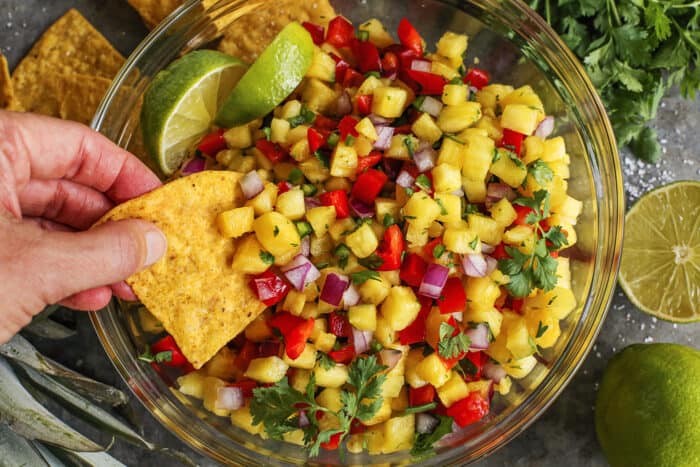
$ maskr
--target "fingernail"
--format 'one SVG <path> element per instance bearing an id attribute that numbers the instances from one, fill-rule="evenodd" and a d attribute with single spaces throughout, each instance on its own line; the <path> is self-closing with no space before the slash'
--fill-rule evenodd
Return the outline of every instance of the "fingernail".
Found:
<path id="1" fill-rule="evenodd" d="M 164 234 L 159 230 L 150 230 L 145 233 L 144 237 L 146 242 L 147 252 L 144 267 L 150 266 L 158 261 L 165 253 L 167 249 L 167 240 Z"/>

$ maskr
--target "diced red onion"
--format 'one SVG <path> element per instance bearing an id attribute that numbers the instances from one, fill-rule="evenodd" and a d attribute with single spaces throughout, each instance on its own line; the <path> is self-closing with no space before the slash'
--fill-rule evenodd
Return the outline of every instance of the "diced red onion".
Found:
<path id="1" fill-rule="evenodd" d="M 487 325 L 483 323 L 479 323 L 475 328 L 468 329 L 463 332 L 470 338 L 470 343 L 469 348 L 474 351 L 485 350 L 489 347 L 489 329 Z"/>
<path id="2" fill-rule="evenodd" d="M 487 265 L 486 271 L 486 275 L 490 275 L 497 267 L 498 265 L 498 261 L 494 258 L 490 256 L 485 256 L 485 258 Z"/>
<path id="3" fill-rule="evenodd" d="M 486 378 L 491 379 L 494 383 L 498 384 L 506 375 L 506 371 L 503 366 L 493 362 L 489 361 L 483 367 L 483 373 Z"/>
<path id="4" fill-rule="evenodd" d="M 203 171 L 205 169 L 206 163 L 205 159 L 198 157 L 194 157 L 189 161 L 185 164 L 181 171 L 182 175 L 188 175 L 199 172 Z"/>
<path id="5" fill-rule="evenodd" d="M 323 204 L 317 198 L 309 197 L 305 197 L 304 199 L 305 203 L 305 207 L 307 211 L 311 209 L 317 207 L 319 207 Z"/>
<path id="6" fill-rule="evenodd" d="M 394 120 L 382 117 L 372 113 L 371 112 L 368 116 L 369 120 L 376 126 L 385 126 L 390 124 Z"/>
<path id="7" fill-rule="evenodd" d="M 464 191 L 462 189 L 458 189 L 451 192 L 451 194 L 461 197 L 464 197 L 465 195 Z"/>
<path id="8" fill-rule="evenodd" d="M 426 60 L 418 59 L 414 59 L 411 63 L 410 69 L 412 70 L 424 72 L 431 72 L 432 66 L 430 61 Z"/>
<path id="9" fill-rule="evenodd" d="M 310 422 L 307 415 L 305 410 L 303 410 L 299 412 L 298 426 L 301 428 L 307 427 L 310 423 Z"/>
<path id="10" fill-rule="evenodd" d="M 501 183 L 489 183 L 487 186 L 487 196 L 485 202 L 487 209 L 489 209 L 497 202 L 504 198 L 508 199 L 510 201 L 514 200 L 517 196 L 511 187 L 505 184 Z"/>
<path id="11" fill-rule="evenodd" d="M 396 183 L 404 188 L 409 188 L 414 184 L 415 180 L 415 178 L 410 175 L 407 171 L 403 170 L 398 174 L 398 175 L 396 179 Z"/>
<path id="12" fill-rule="evenodd" d="M 463 312 L 461 311 L 459 312 L 454 312 L 450 314 L 458 321 L 461 322 L 463 321 Z"/>
<path id="13" fill-rule="evenodd" d="M 419 107 L 419 111 L 425 112 L 434 117 L 438 117 L 443 107 L 443 103 L 437 99 L 430 96 L 426 96 Z"/>
<path id="14" fill-rule="evenodd" d="M 423 412 L 416 414 L 416 418 L 415 420 L 416 426 L 416 430 L 418 433 L 425 434 L 432 433 L 437 427 L 439 423 L 439 419 L 431 414 Z"/>
<path id="15" fill-rule="evenodd" d="M 388 367 L 389 370 L 393 369 L 398 363 L 403 355 L 402 351 L 395 349 L 386 348 L 379 351 L 379 356 L 382 364 Z"/>
<path id="16" fill-rule="evenodd" d="M 360 354 L 365 352 L 369 349 L 373 336 L 372 331 L 361 331 L 352 326 L 353 343 L 355 350 L 356 354 Z"/>
<path id="17" fill-rule="evenodd" d="M 242 407 L 244 403 L 243 393 L 241 388 L 224 386 L 217 389 L 217 396 L 215 402 L 215 408 L 219 410 L 236 410 Z"/>
<path id="18" fill-rule="evenodd" d="M 481 249 L 482 253 L 486 254 L 490 254 L 494 252 L 495 251 L 495 247 L 489 244 L 482 242 L 481 243 Z"/>
<path id="19" fill-rule="evenodd" d="M 253 170 L 247 173 L 239 182 L 243 193 L 246 198 L 250 199 L 254 197 L 264 190 L 264 185 L 262 180 L 257 172 Z"/>
<path id="20" fill-rule="evenodd" d="M 418 294 L 436 299 L 440 296 L 445 284 L 450 270 L 446 267 L 435 263 L 430 263 L 427 269 L 419 288 Z"/>
<path id="21" fill-rule="evenodd" d="M 256 291 L 257 294 L 260 301 L 264 301 L 272 299 L 277 297 L 278 292 L 274 288 L 269 286 L 269 279 L 265 278 L 252 278 L 251 281 L 251 288 Z"/>
<path id="22" fill-rule="evenodd" d="M 344 293 L 350 282 L 347 276 L 335 273 L 331 273 L 327 275 L 320 297 L 324 301 L 334 306 L 338 306 L 342 299 Z"/>
<path id="23" fill-rule="evenodd" d="M 340 117 L 351 113 L 353 109 L 351 100 L 349 95 L 346 90 L 335 100 L 334 113 L 335 115 Z"/>
<path id="24" fill-rule="evenodd" d="M 293 285 L 296 290 L 303 291 L 306 285 L 314 281 L 320 277 L 320 272 L 307 257 L 302 254 L 299 254 L 293 258 L 290 262 L 280 268 L 289 282 Z"/>
<path id="25" fill-rule="evenodd" d="M 355 305 L 359 302 L 360 298 L 359 292 L 356 287 L 352 284 L 350 284 L 343 294 L 342 299 L 344 308 L 348 308 Z"/>
<path id="26" fill-rule="evenodd" d="M 350 207 L 355 214 L 356 215 L 361 218 L 369 218 L 375 216 L 375 210 L 374 205 L 369 205 L 355 198 L 350 198 L 349 203 Z"/>
<path id="27" fill-rule="evenodd" d="M 310 255 L 310 236 L 306 235 L 301 241 L 300 248 L 300 254 L 307 257 Z"/>
<path id="28" fill-rule="evenodd" d="M 487 274 L 487 264 L 485 259 L 482 254 L 469 254 L 463 256 L 462 263 L 464 271 L 467 276 L 474 277 L 485 277 Z"/>
<path id="29" fill-rule="evenodd" d="M 554 129 L 554 118 L 551 116 L 546 116 L 540 123 L 537 127 L 534 132 L 534 136 L 542 138 L 546 138 L 551 135 Z"/>
<path id="30" fill-rule="evenodd" d="M 435 159 L 436 155 L 435 150 L 429 146 L 419 150 L 413 155 L 414 162 L 420 173 L 423 173 L 427 171 L 432 169 L 435 165 Z"/>
<path id="31" fill-rule="evenodd" d="M 373 143 L 373 147 L 376 149 L 386 150 L 390 148 L 391 142 L 395 129 L 392 127 L 386 126 L 376 127 L 378 137 L 376 141 Z"/>
<path id="32" fill-rule="evenodd" d="M 397 78 L 398 74 L 396 71 L 395 71 L 388 74 L 383 77 L 387 79 L 393 81 Z"/>

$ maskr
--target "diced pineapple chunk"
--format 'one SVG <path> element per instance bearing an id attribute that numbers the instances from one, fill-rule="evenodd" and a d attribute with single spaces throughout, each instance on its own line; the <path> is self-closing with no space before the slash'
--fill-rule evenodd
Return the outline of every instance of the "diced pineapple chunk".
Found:
<path id="1" fill-rule="evenodd" d="M 207 376 L 211 376 L 219 378 L 223 380 L 229 381 L 240 374 L 240 370 L 234 365 L 235 354 L 229 347 L 223 347 L 215 356 L 204 365 L 203 369 Z"/>
<path id="2" fill-rule="evenodd" d="M 277 143 L 286 143 L 286 138 L 291 128 L 290 122 L 284 119 L 272 118 L 270 125 L 270 141 Z"/>
<path id="3" fill-rule="evenodd" d="M 403 208 L 403 217 L 408 221 L 410 225 L 422 228 L 427 228 L 441 213 L 440 207 L 434 199 L 422 191 L 416 191 L 409 199 Z"/>
<path id="4" fill-rule="evenodd" d="M 346 236 L 346 244 L 358 258 L 365 258 L 371 255 L 375 251 L 378 246 L 378 239 L 371 227 L 366 223 L 364 223 L 356 230 Z"/>
<path id="5" fill-rule="evenodd" d="M 466 101 L 468 93 L 468 88 L 463 84 L 448 84 L 444 87 L 441 99 L 445 105 L 458 105 Z"/>
<path id="6" fill-rule="evenodd" d="M 269 317 L 266 313 L 262 313 L 245 328 L 245 338 L 254 342 L 261 342 L 270 338 L 273 337 L 272 331 L 266 321 Z"/>
<path id="7" fill-rule="evenodd" d="M 504 135 L 498 118 L 488 115 L 484 114 L 477 124 L 476 123 L 476 128 L 486 130 L 488 134 L 488 137 L 495 141 L 500 141 Z"/>
<path id="8" fill-rule="evenodd" d="M 269 212 L 259 217 L 254 221 L 253 225 L 257 239 L 263 246 L 268 251 L 276 256 L 283 256 L 288 254 L 293 251 L 298 250 L 301 242 L 298 231 L 295 226 L 288 218 L 277 212 Z"/>
<path id="9" fill-rule="evenodd" d="M 479 103 L 475 102 L 466 102 L 452 106 L 444 106 L 438 117 L 437 124 L 440 129 L 444 132 L 451 133 L 455 133 L 463 130 L 477 123 L 481 117 L 481 107 Z"/>
<path id="10" fill-rule="evenodd" d="M 370 427 L 378 425 L 387 420 L 391 417 L 392 410 L 391 407 L 391 400 L 386 398 L 382 399 L 382 404 L 378 411 L 369 419 L 363 421 L 363 424 Z M 369 440 L 368 444 L 368 448 L 371 454 L 373 451 L 373 442 Z M 367 436 L 374 431 L 371 428 L 365 432 L 365 436 Z M 383 434 L 379 440 L 383 441 Z M 381 446 L 378 451 L 376 452 L 381 452 Z M 382 429 L 380 433 L 384 433 Z"/>
<path id="11" fill-rule="evenodd" d="M 437 53 L 446 57 L 457 57 L 461 59 L 462 55 L 466 52 L 468 40 L 467 36 L 463 34 L 457 34 L 449 31 L 444 33 L 437 43 Z"/>
<path id="12" fill-rule="evenodd" d="M 506 231 L 503 236 L 503 242 L 509 245 L 518 246 L 530 241 L 534 233 L 532 227 L 527 225 L 519 225 L 511 228 Z"/>
<path id="13" fill-rule="evenodd" d="M 470 203 L 481 203 L 485 201 L 487 193 L 487 187 L 485 181 L 473 180 L 463 177 L 462 180 L 462 187 L 464 192 L 467 199 Z"/>
<path id="14" fill-rule="evenodd" d="M 447 250 L 460 254 L 466 254 L 481 253 L 481 244 L 478 235 L 471 229 L 460 226 L 447 226 L 443 235 L 443 242 Z"/>
<path id="15" fill-rule="evenodd" d="M 401 416 L 391 418 L 385 421 L 383 428 L 383 442 L 382 453 L 390 453 L 410 449 L 413 445 L 415 433 L 415 414 L 408 414 Z"/>
<path id="16" fill-rule="evenodd" d="M 542 157 L 544 150 L 544 142 L 541 137 L 535 136 L 529 136 L 524 139 L 523 148 L 522 159 L 525 164 L 529 164 Z"/>
<path id="17" fill-rule="evenodd" d="M 351 325 L 360 330 L 365 331 L 376 331 L 377 309 L 374 304 L 363 304 L 350 307 L 348 311 L 348 319 Z"/>
<path id="18" fill-rule="evenodd" d="M 509 226 L 514 222 L 517 217 L 517 213 L 508 199 L 504 198 L 492 205 L 490 210 L 492 218 L 497 222 L 499 226 L 503 228 Z"/>
<path id="19" fill-rule="evenodd" d="M 395 221 L 399 220 L 400 205 L 396 200 L 389 198 L 375 198 L 375 205 L 376 219 L 378 222 L 383 224 L 386 217 L 388 215 Z"/>
<path id="20" fill-rule="evenodd" d="M 310 209 L 306 214 L 306 219 L 311 225 L 317 238 L 323 237 L 327 232 L 330 226 L 336 220 L 336 211 L 334 206 L 320 206 Z"/>
<path id="21" fill-rule="evenodd" d="M 456 195 L 448 193 L 436 193 L 434 199 L 441 209 L 440 215 L 437 219 L 438 221 L 443 223 L 447 226 L 459 223 L 461 220 L 461 198 Z M 435 223 L 431 224 L 435 226 Z M 440 234 L 436 235 L 437 236 L 442 235 Z"/>
<path id="22" fill-rule="evenodd" d="M 381 49 L 393 44 L 394 40 L 390 34 L 386 30 L 380 20 L 372 17 L 371 19 L 359 25 L 359 31 L 366 31 L 369 35 L 368 40 L 379 48 Z"/>
<path id="23" fill-rule="evenodd" d="M 463 170 L 464 157 L 464 153 L 467 147 L 466 145 L 449 138 L 445 138 L 442 142 L 438 155 L 437 164 L 448 163 Z"/>
<path id="24" fill-rule="evenodd" d="M 415 370 L 418 377 L 431 384 L 438 389 L 446 383 L 450 378 L 450 372 L 440 358 L 437 353 L 432 353 L 426 357 L 419 363 L 417 365 Z"/>
<path id="25" fill-rule="evenodd" d="M 328 54 L 324 52 L 318 47 L 314 47 L 314 53 L 311 65 L 307 71 L 305 76 L 309 78 L 317 78 L 326 82 L 333 82 L 335 79 L 335 70 L 336 64 L 332 57 Z"/>
<path id="26" fill-rule="evenodd" d="M 358 160 L 357 151 L 351 146 L 347 146 L 342 142 L 337 144 L 331 156 L 330 175 L 337 177 L 348 177 L 354 175 L 356 171 Z"/>
<path id="27" fill-rule="evenodd" d="M 529 335 L 533 338 L 535 343 L 542 348 L 547 348 L 553 346 L 560 335 L 561 332 L 558 321 L 552 317 L 551 313 L 546 309 L 528 309 L 523 316 L 526 321 Z"/>
<path id="28" fill-rule="evenodd" d="M 431 60 L 431 73 L 441 76 L 449 80 L 459 77 L 459 74 L 455 68 L 451 66 L 441 62 L 437 60 Z"/>
<path id="29" fill-rule="evenodd" d="M 534 368 L 537 364 L 537 359 L 531 355 L 524 358 L 512 360 L 502 364 L 506 371 L 506 374 L 514 378 L 523 378 L 529 374 Z"/>
<path id="30" fill-rule="evenodd" d="M 267 183 L 266 181 L 263 191 L 251 199 L 246 202 L 246 206 L 249 206 L 253 208 L 256 215 L 260 215 L 271 212 L 273 209 L 277 198 L 278 188 L 274 183 Z"/>
<path id="31" fill-rule="evenodd" d="M 467 219 L 470 229 L 478 236 L 481 241 L 491 245 L 498 245 L 501 241 L 503 234 L 503 228 L 493 219 L 480 214 L 473 214 L 468 214 Z"/>
<path id="32" fill-rule="evenodd" d="M 303 88 L 302 95 L 302 100 L 310 110 L 321 113 L 326 112 L 337 99 L 337 93 L 317 78 L 311 78 L 306 80 L 306 84 Z"/>
<path id="33" fill-rule="evenodd" d="M 304 200 L 304 195 L 301 189 L 294 188 L 278 196 L 276 203 L 276 211 L 291 220 L 298 220 L 303 218 L 306 210 Z"/>
<path id="34" fill-rule="evenodd" d="M 228 146 L 232 148 L 237 148 L 242 149 L 250 147 L 253 145 L 251 133 L 249 125 L 241 125 L 243 126 L 234 127 L 228 130 L 224 134 L 224 138 Z"/>
<path id="35" fill-rule="evenodd" d="M 252 207 L 240 207 L 220 213 L 217 217 L 217 225 L 222 236 L 229 238 L 236 238 L 253 230 L 254 210 Z"/>
<path id="36" fill-rule="evenodd" d="M 219 416 L 228 416 L 230 412 L 229 410 L 221 409 L 216 407 L 216 402 L 218 398 L 218 390 L 226 385 L 225 381 L 215 377 L 209 376 L 204 378 L 203 384 L 204 388 L 203 395 L 203 405 L 205 409 Z"/>
<path id="37" fill-rule="evenodd" d="M 501 294 L 499 286 L 489 277 L 469 277 L 466 283 L 465 290 L 467 297 L 467 307 L 469 311 L 491 310 L 496 300 Z"/>
<path id="38" fill-rule="evenodd" d="M 388 295 L 391 285 L 384 277 L 380 275 L 380 280 L 370 280 L 366 281 L 359 287 L 359 291 L 362 301 L 370 303 L 376 306 L 377 305 L 381 304 Z"/>
<path id="39" fill-rule="evenodd" d="M 491 84 L 484 87 L 477 92 L 476 97 L 477 102 L 481 103 L 484 109 L 488 109 L 496 113 L 500 104 L 504 97 L 508 95 L 513 91 L 513 87 L 511 86 L 499 84 Z"/>
<path id="40" fill-rule="evenodd" d="M 364 136 L 373 142 L 378 138 L 378 135 L 375 127 L 371 120 L 366 116 L 355 125 L 355 129 L 359 134 Z"/>
<path id="41" fill-rule="evenodd" d="M 353 231 L 357 225 L 351 217 L 346 217 L 346 218 L 337 220 L 329 227 L 328 232 L 333 240 L 336 242 L 340 242 L 342 237 Z"/>
<path id="42" fill-rule="evenodd" d="M 391 288 L 387 297 L 381 305 L 381 311 L 383 316 L 392 330 L 399 331 L 405 328 L 415 320 L 421 307 L 413 291 L 410 287 L 400 286 L 395 286 Z"/>
<path id="43" fill-rule="evenodd" d="M 323 332 L 318 335 L 318 337 L 314 340 L 317 350 L 325 352 L 331 351 L 336 341 L 336 336 L 331 333 Z"/>
<path id="44" fill-rule="evenodd" d="M 375 339 L 385 347 L 392 345 L 396 339 L 396 334 L 395 330 L 391 327 L 389 321 L 381 315 L 377 317 L 376 329 L 374 335 Z"/>
<path id="45" fill-rule="evenodd" d="M 230 413 L 230 419 L 232 424 L 252 434 L 265 435 L 263 423 L 255 425 L 253 423 L 253 418 L 250 409 L 249 404 L 246 405 Z"/>
<path id="46" fill-rule="evenodd" d="M 363 82 L 358 89 L 357 95 L 372 95 L 376 89 L 385 86 L 380 79 L 374 76 L 368 76 Z"/>
<path id="47" fill-rule="evenodd" d="M 503 107 L 514 104 L 520 104 L 532 108 L 538 112 L 537 120 L 538 124 L 545 117 L 543 104 L 539 97 L 529 85 L 524 85 L 503 97 L 502 102 Z"/>
<path id="48" fill-rule="evenodd" d="M 337 388 L 331 388 L 329 387 L 322 390 L 316 398 L 316 402 L 322 407 L 326 408 L 334 412 L 339 412 L 343 407 L 343 403 L 341 397 L 341 391 Z"/>
<path id="49" fill-rule="evenodd" d="M 538 118 L 540 113 L 538 110 L 527 105 L 519 104 L 509 104 L 504 107 L 501 117 L 501 124 L 502 128 L 506 128 L 526 135 L 531 135 L 536 128 L 539 122 Z"/>
<path id="50" fill-rule="evenodd" d="M 450 379 L 442 386 L 437 390 L 438 396 L 443 405 L 448 408 L 453 404 L 469 395 L 469 390 L 464 380 L 455 370 L 450 373 Z"/>
<path id="51" fill-rule="evenodd" d="M 464 316 L 465 321 L 477 323 L 487 323 L 494 337 L 498 337 L 500 333 L 503 318 L 501 313 L 496 308 L 485 308 L 476 310 L 472 309 L 466 312 Z"/>
<path id="52" fill-rule="evenodd" d="M 424 358 L 422 349 L 418 348 L 414 348 L 409 350 L 405 360 L 405 378 L 408 385 L 413 388 L 417 388 L 425 386 L 428 382 L 419 376 L 416 371 L 418 365 Z"/>
<path id="53" fill-rule="evenodd" d="M 348 376 L 348 369 L 346 365 L 337 364 L 334 366 L 326 369 L 319 365 L 316 366 L 313 371 L 317 385 L 322 387 L 331 388 L 339 388 L 347 382 Z"/>
<path id="54" fill-rule="evenodd" d="M 498 177 L 505 183 L 514 188 L 521 186 L 527 175 L 527 167 L 519 160 L 515 154 L 503 148 L 499 148 L 489 170 L 494 175 Z"/>
<path id="55" fill-rule="evenodd" d="M 182 393 L 193 397 L 197 399 L 201 399 L 204 397 L 205 381 L 205 375 L 203 371 L 194 371 L 177 378 L 178 390 Z"/>
<path id="56" fill-rule="evenodd" d="M 232 265 L 233 269 L 248 274 L 258 274 L 263 272 L 269 268 L 271 264 L 263 259 L 265 251 L 254 234 L 249 234 L 238 241 L 234 254 Z"/>
<path id="57" fill-rule="evenodd" d="M 566 154 L 565 142 L 562 136 L 549 139 L 543 141 L 542 154 L 541 159 L 546 162 L 552 162 L 559 161 L 564 159 Z"/>
<path id="58" fill-rule="evenodd" d="M 280 380 L 284 377 L 289 367 L 290 366 L 277 356 L 269 356 L 271 357 L 258 358 L 252 359 L 245 373 L 246 377 L 250 378 L 262 383 L 274 383 Z"/>
<path id="59" fill-rule="evenodd" d="M 392 136 L 389 149 L 385 153 L 385 157 L 394 159 L 409 160 L 412 158 L 408 147 L 415 148 L 418 146 L 418 140 L 412 135 L 407 135 L 400 134 Z"/>
<path id="60" fill-rule="evenodd" d="M 398 396 L 402 389 L 404 385 L 404 376 L 401 374 L 393 374 L 387 375 L 382 386 L 382 397 L 388 399 L 392 399 Z"/>
<path id="61" fill-rule="evenodd" d="M 494 153 L 495 145 L 494 141 L 490 137 L 473 134 L 465 138 L 465 149 L 463 153 L 462 174 L 466 179 L 483 182 L 484 181 L 490 168 Z"/>
<path id="62" fill-rule="evenodd" d="M 461 188 L 461 176 L 459 168 L 446 163 L 442 163 L 433 168 L 431 172 L 433 177 L 433 182 L 434 190 L 439 193 L 448 193 L 457 190 Z"/>
<path id="63" fill-rule="evenodd" d="M 566 223 L 575 225 L 578 217 L 582 211 L 583 203 L 570 196 L 567 195 L 564 199 L 562 203 L 551 206 L 551 212 L 559 214 L 565 219 L 561 219 Z"/>
<path id="64" fill-rule="evenodd" d="M 511 353 L 515 359 L 522 359 L 535 353 L 536 349 L 534 342 L 528 333 L 527 324 L 524 318 L 519 316 L 510 321 L 507 333 L 506 347 Z"/>
<path id="65" fill-rule="evenodd" d="M 414 122 L 411 127 L 411 131 L 422 140 L 424 140 L 432 144 L 439 140 L 442 136 L 442 132 L 430 115 L 426 113 L 422 113 Z"/>
<path id="66" fill-rule="evenodd" d="M 569 289 L 558 286 L 549 291 L 540 291 L 533 296 L 525 298 L 523 304 L 523 313 L 527 312 L 531 310 L 536 310 L 547 309 L 551 314 L 554 319 L 559 320 L 566 318 L 570 312 L 576 308 L 576 300 L 571 289 Z"/>
<path id="67" fill-rule="evenodd" d="M 296 359 L 292 359 L 287 356 L 286 352 L 284 353 L 283 358 L 284 362 L 288 365 L 293 368 L 298 368 L 310 370 L 314 368 L 316 361 L 316 349 L 314 345 L 307 343 L 304 348 L 302 352 Z"/>
<path id="68" fill-rule="evenodd" d="M 372 112 L 377 115 L 386 118 L 399 118 L 407 105 L 408 95 L 407 91 L 399 87 L 387 86 L 383 86 L 374 88 L 372 104 Z"/>

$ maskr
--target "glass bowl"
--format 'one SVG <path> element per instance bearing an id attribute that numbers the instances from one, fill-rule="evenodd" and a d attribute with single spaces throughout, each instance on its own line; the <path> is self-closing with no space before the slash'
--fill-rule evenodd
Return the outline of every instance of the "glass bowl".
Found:
<path id="1" fill-rule="evenodd" d="M 481 67 L 490 71 L 494 81 L 515 85 L 531 84 L 543 99 L 547 113 L 556 117 L 555 135 L 564 136 L 571 159 L 570 194 L 585 204 L 577 229 L 578 243 L 566 253 L 571 262 L 573 290 L 579 305 L 562 324 L 562 334 L 555 347 L 545 350 L 532 374 L 516 382 L 507 397 L 495 396 L 489 417 L 462 430 L 445 445 L 436 449 L 436 456 L 423 460 L 421 465 L 463 465 L 491 453 L 523 431 L 553 402 L 579 367 L 595 339 L 603 321 L 614 290 L 621 246 L 624 202 L 620 167 L 614 136 L 600 100 L 579 62 L 544 21 L 518 0 L 371 0 L 330 0 L 336 10 L 356 23 L 376 16 L 393 32 L 403 16 L 414 23 L 431 48 L 445 30 L 469 34 L 468 65 L 478 58 Z M 240 465 L 337 464 L 406 464 L 412 461 L 407 452 L 371 456 L 365 453 L 340 457 L 337 451 L 325 452 L 310 461 L 299 446 L 259 438 L 231 425 L 229 420 L 207 413 L 198 403 L 170 388 L 174 375 L 158 371 L 136 358 L 153 336 L 138 319 L 138 308 L 114 301 L 106 310 L 92 314 L 92 322 L 108 355 L 135 395 L 164 426 L 194 448 L 220 462 Z M 113 82 L 93 121 L 93 127 L 137 155 L 145 155 L 140 141 L 139 116 L 141 98 L 152 77 L 179 56 L 191 50 L 211 46 L 223 26 L 252 11 L 264 1 L 224 0 L 206 8 L 201 2 L 192 0 L 183 5 L 142 42 Z"/>

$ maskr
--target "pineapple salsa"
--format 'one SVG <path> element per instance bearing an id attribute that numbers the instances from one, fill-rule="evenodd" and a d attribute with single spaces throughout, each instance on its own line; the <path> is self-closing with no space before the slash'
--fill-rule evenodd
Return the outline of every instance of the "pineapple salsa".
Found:
<path id="1" fill-rule="evenodd" d="M 491 83 L 487 71 L 463 66 L 468 37 L 447 31 L 430 54 L 416 29 L 404 18 L 399 24 L 397 43 L 376 18 L 361 24 L 358 30 L 343 17 L 335 17 L 327 27 L 303 23 L 314 43 L 314 57 L 298 88 L 267 116 L 230 128 L 221 128 L 202 138 L 193 157 L 182 166 L 179 176 L 211 168 L 244 173 L 239 185 L 248 202 L 217 216 L 219 233 L 235 242 L 233 269 L 248 274 L 250 288 L 268 308 L 201 369 L 187 372 L 176 381 L 181 392 L 203 401 L 203 407 L 251 433 L 305 446 L 313 456 L 322 448 L 377 454 L 410 449 L 415 456 L 426 455 L 444 435 L 488 417 L 493 393 L 507 394 L 513 378 L 523 378 L 535 367 L 538 348 L 552 347 L 560 335 L 559 322 L 577 306 L 570 285 L 569 260 L 559 253 L 576 242 L 575 224 L 583 204 L 566 194 L 569 159 L 562 137 L 549 137 L 555 125 L 533 88 Z M 189 367 L 171 336 L 152 345 L 153 357 L 170 366 Z"/>

